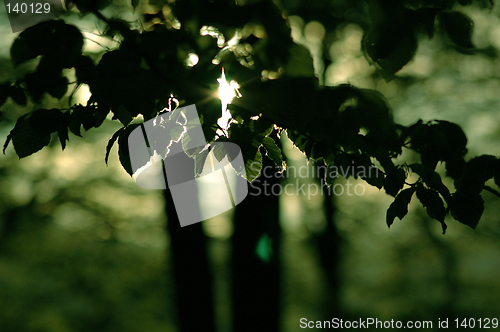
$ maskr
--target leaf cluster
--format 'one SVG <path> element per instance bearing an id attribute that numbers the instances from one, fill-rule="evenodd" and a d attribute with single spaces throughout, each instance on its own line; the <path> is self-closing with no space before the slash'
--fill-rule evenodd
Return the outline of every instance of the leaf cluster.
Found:
<path id="1" fill-rule="evenodd" d="M 337 176 L 360 178 L 396 198 L 387 211 L 387 225 L 391 225 L 396 217 L 403 219 L 414 193 L 430 217 L 440 221 L 444 232 L 447 213 L 460 222 L 475 228 L 483 212 L 482 189 L 499 194 L 484 183 L 493 178 L 498 187 L 500 180 L 500 162 L 496 156 L 481 156 L 465 161 L 467 137 L 459 126 L 447 121 L 418 122 L 407 127 L 393 122 L 390 106 L 379 92 L 346 84 L 330 87 L 320 87 L 314 73 L 312 58 L 304 47 L 292 42 L 289 28 L 280 11 L 266 1 L 240 6 L 228 1 L 179 1 L 144 16 L 141 29 L 118 18 L 107 19 L 99 10 L 106 2 L 77 1 L 76 6 L 85 14 L 93 14 L 105 24 L 104 35 L 120 42 L 116 49 L 106 50 L 100 58 L 82 52 L 83 36 L 78 27 L 56 20 L 42 22 L 23 31 L 11 46 L 11 56 L 15 66 L 30 60 L 38 61 L 36 71 L 15 82 L 6 82 L 0 85 L 0 103 L 10 97 L 19 105 L 27 105 L 27 97 L 39 103 L 46 93 L 60 99 L 67 93 L 69 84 L 63 70 L 74 67 L 78 85 L 87 84 L 92 94 L 85 106 L 70 104 L 68 109 L 38 109 L 20 117 L 7 138 L 4 148 L 12 141 L 19 158 L 29 156 L 49 144 L 52 133 L 57 133 L 64 150 L 69 131 L 80 137 L 82 125 L 85 130 L 99 127 L 109 113 L 124 126 L 111 137 L 106 150 L 106 163 L 113 144 L 117 142 L 120 161 L 126 171 L 133 175 L 127 136 L 140 125 L 139 118 L 147 121 L 155 118 L 156 130 L 165 131 L 166 141 L 150 142 L 160 156 L 165 157 L 172 141 L 181 142 L 186 154 L 194 160 L 196 175 L 200 175 L 209 151 L 213 150 L 217 159 L 233 158 L 232 152 L 215 143 L 231 142 L 240 146 L 245 164 L 245 171 L 239 170 L 251 182 L 258 176 L 262 167 L 263 152 L 284 170 L 284 157 L 275 139 L 285 132 L 297 148 L 310 159 L 324 162 L 327 168 L 325 182 L 330 185 Z M 415 56 L 419 33 L 432 37 L 438 28 L 460 52 L 471 53 L 475 50 L 471 41 L 473 26 L 471 19 L 454 8 L 458 5 L 469 5 L 472 1 L 390 0 L 368 0 L 369 25 L 362 40 L 362 48 L 369 61 L 377 67 L 384 78 L 389 80 Z M 230 80 L 235 80 L 241 84 L 241 98 L 234 99 L 229 108 L 233 119 L 227 131 L 216 125 L 222 109 L 216 93 L 222 65 Z M 187 127 L 191 119 L 182 119 L 177 106 L 196 104 L 207 147 L 193 146 Z M 409 165 L 396 163 L 405 148 L 419 155 L 421 162 Z M 445 163 L 447 175 L 454 181 L 455 191 L 451 192 L 435 170 L 438 163 Z M 198 64 L 186 61 L 194 54 L 199 59 Z M 418 179 L 410 184 L 410 174 L 416 174 Z M 145 154 L 144 165 L 149 161 L 151 153 Z"/>

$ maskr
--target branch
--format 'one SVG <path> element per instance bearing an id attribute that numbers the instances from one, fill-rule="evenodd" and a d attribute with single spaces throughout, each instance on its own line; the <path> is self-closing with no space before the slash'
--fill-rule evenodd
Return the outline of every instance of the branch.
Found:
<path id="1" fill-rule="evenodd" d="M 500 198 L 500 193 L 494 189 L 490 187 L 485 185 L 483 188 L 485 190 L 490 192 Z"/>

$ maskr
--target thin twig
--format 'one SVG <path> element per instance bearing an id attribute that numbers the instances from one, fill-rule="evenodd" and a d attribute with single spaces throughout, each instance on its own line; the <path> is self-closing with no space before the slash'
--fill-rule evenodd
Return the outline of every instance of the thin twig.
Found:
<path id="1" fill-rule="evenodd" d="M 494 189 L 490 187 L 485 185 L 483 189 L 492 193 L 495 195 L 500 198 L 500 193 Z"/>

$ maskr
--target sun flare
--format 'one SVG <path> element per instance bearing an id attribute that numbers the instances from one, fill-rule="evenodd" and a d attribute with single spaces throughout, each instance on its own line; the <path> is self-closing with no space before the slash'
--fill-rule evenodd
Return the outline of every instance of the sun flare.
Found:
<path id="1" fill-rule="evenodd" d="M 229 125 L 231 118 L 231 114 L 227 109 L 227 105 L 230 104 L 234 97 L 239 98 L 241 95 L 238 90 L 240 86 L 236 81 L 232 80 L 228 83 L 224 72 L 224 68 L 222 68 L 222 77 L 216 80 L 219 82 L 219 88 L 218 95 L 221 102 L 222 110 L 222 114 L 221 118 L 219 118 L 218 122 L 219 126 L 223 128 L 223 129 L 227 129 Z"/>

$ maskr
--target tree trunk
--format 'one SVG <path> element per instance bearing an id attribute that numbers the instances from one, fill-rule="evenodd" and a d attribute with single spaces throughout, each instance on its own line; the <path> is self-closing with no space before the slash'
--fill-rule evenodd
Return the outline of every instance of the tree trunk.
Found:
<path id="1" fill-rule="evenodd" d="M 241 332 L 270 331 L 279 331 L 280 319 L 280 242 L 279 209 L 279 195 L 270 194 L 271 185 L 280 184 L 280 179 L 275 177 L 264 178 L 262 174 L 249 185 L 249 193 L 245 200 L 236 207 L 234 219 L 234 233 L 232 239 L 232 290 L 233 312 L 233 331 Z M 269 158 L 264 157 L 263 167 L 273 167 L 273 174 L 275 173 L 274 164 Z"/>
<path id="2" fill-rule="evenodd" d="M 180 332 L 192 332 L 196 331 L 215 332 L 215 326 L 212 275 L 209 268 L 207 252 L 207 239 L 203 231 L 201 222 L 181 228 L 170 190 L 164 190 L 166 202 L 167 226 L 170 237 L 170 255 L 172 262 L 175 287 L 175 298 L 179 328 Z M 194 197 L 192 204 L 194 209 L 198 208 L 198 203 Z"/>

